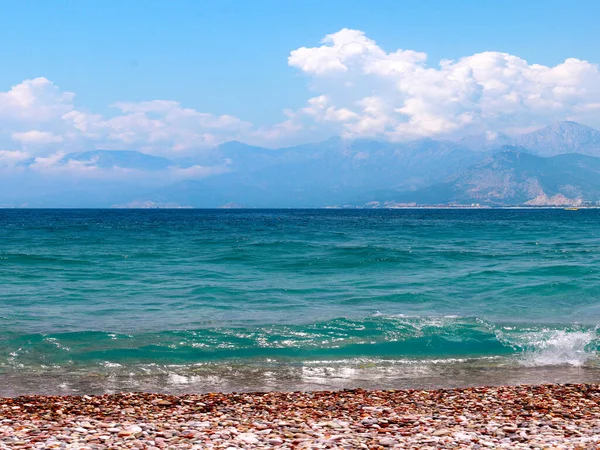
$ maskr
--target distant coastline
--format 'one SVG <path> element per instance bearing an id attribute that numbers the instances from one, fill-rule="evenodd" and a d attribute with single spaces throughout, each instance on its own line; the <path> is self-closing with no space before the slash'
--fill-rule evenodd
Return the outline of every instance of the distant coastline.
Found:
<path id="1" fill-rule="evenodd" d="M 222 210 L 247 210 L 251 211 L 270 210 L 379 210 L 410 210 L 429 209 L 452 210 L 540 210 L 548 209 L 555 210 L 562 210 L 574 208 L 578 210 L 593 210 L 600 209 L 600 206 L 581 206 L 577 205 L 569 206 L 542 205 L 538 206 L 524 205 L 491 206 L 487 205 L 474 206 L 470 205 L 425 205 L 372 207 L 350 206 L 297 207 L 252 207 L 248 206 L 232 207 L 199 207 L 172 205 L 127 206 L 126 206 L 119 205 L 107 207 L 30 207 L 0 206 L 0 210 L 149 210 L 207 210 L 211 211 Z"/>

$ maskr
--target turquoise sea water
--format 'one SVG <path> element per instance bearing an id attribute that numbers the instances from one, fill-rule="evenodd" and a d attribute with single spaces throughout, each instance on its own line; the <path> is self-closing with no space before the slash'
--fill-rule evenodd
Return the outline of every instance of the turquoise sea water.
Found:
<path id="1" fill-rule="evenodd" d="M 0 210 L 0 396 L 28 392 L 71 393 L 134 390 L 186 391 L 264 389 L 304 389 L 326 387 L 398 387 L 584 380 L 600 381 L 596 352 L 600 344 L 600 210 L 268 210 Z"/>

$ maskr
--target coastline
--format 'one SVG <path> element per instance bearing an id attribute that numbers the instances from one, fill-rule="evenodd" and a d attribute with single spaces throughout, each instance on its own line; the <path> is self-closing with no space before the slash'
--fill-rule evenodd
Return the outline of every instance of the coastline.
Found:
<path id="1" fill-rule="evenodd" d="M 27 396 L 0 399 L 0 449 L 40 448 L 91 449 L 126 448 L 158 449 L 171 448 L 201 449 L 208 448 L 415 448 L 596 448 L 600 443 L 600 384 L 554 384 L 424 390 L 367 390 L 361 389 L 334 391 L 188 394 L 178 396 L 144 393 L 61 397 Z"/>
<path id="2" fill-rule="evenodd" d="M 222 363 L 188 366 L 173 365 L 157 367 L 151 372 L 149 367 L 108 367 L 104 373 L 86 368 L 65 370 L 49 369 L 39 372 L 14 371 L 0 374 L 0 397 L 14 397 L 26 395 L 63 396 L 99 395 L 129 392 L 148 392 L 170 395 L 243 392 L 336 391 L 361 388 L 368 390 L 397 389 L 450 389 L 483 386 L 508 386 L 554 384 L 595 384 L 600 380 L 600 369 L 595 361 L 579 366 L 570 365 L 528 366 L 518 361 L 509 364 L 509 360 L 484 358 L 461 360 L 433 360 L 357 362 L 343 361 L 306 362 L 299 364 L 269 363 L 247 364 L 239 363 Z"/>

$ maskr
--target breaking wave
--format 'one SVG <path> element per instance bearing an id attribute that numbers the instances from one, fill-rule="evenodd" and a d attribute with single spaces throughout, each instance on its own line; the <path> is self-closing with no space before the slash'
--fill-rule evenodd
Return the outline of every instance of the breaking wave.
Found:
<path id="1" fill-rule="evenodd" d="M 378 314 L 362 319 L 339 319 L 302 325 L 274 325 L 258 327 L 219 327 L 196 330 L 178 330 L 130 335 L 105 332 L 84 332 L 4 336 L 0 342 L 0 370 L 4 371 L 58 367 L 82 368 L 93 367 L 103 370 L 123 366 L 130 367 L 153 364 L 173 364 L 186 365 L 224 361 L 275 361 L 292 364 L 323 360 L 347 360 L 359 358 L 420 361 L 447 360 L 500 357 L 504 364 L 512 363 L 530 367 L 563 365 L 578 366 L 595 363 L 600 342 L 597 327 L 578 325 L 531 325 L 499 324 L 476 318 L 450 316 L 438 317 L 409 317 Z"/>

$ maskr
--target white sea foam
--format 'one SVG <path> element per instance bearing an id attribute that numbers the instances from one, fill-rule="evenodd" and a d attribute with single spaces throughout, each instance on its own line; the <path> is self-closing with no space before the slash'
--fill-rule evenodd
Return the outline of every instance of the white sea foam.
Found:
<path id="1" fill-rule="evenodd" d="M 385 315 L 379 312 L 376 317 L 387 317 L 402 321 L 405 320 L 418 331 L 427 327 L 432 328 L 443 328 L 455 325 L 466 325 L 475 322 L 483 329 L 495 334 L 497 339 L 504 345 L 511 347 L 518 352 L 517 361 L 519 365 L 530 367 L 555 366 L 567 365 L 577 367 L 588 365 L 600 359 L 597 349 L 600 345 L 599 327 L 592 328 L 583 326 L 575 325 L 561 327 L 557 326 L 500 326 L 480 318 L 463 317 L 455 315 L 418 317 L 417 320 L 411 317 L 400 315 Z M 431 359 L 426 361 L 431 364 Z"/>
<path id="2" fill-rule="evenodd" d="M 115 368 L 122 367 L 122 365 L 121 364 L 108 361 L 104 361 L 101 365 L 106 368 Z"/>
<path id="3" fill-rule="evenodd" d="M 498 339 L 522 352 L 519 358 L 520 364 L 532 367 L 540 366 L 569 365 L 579 367 L 597 358 L 598 335 L 597 328 L 591 329 L 561 329 L 544 328 L 536 330 L 521 330 L 517 332 L 507 329 L 503 332 L 497 333 Z"/>

